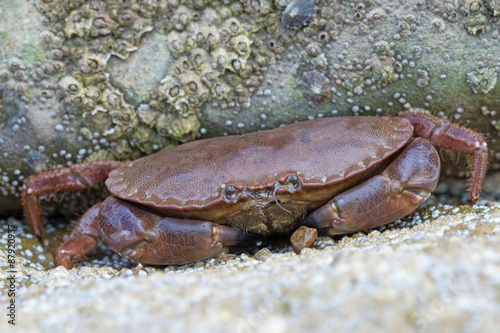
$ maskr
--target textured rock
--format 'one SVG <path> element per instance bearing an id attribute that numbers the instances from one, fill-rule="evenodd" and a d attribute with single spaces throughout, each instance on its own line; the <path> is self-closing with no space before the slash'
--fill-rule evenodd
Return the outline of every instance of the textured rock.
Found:
<path id="1" fill-rule="evenodd" d="M 411 106 L 425 108 L 478 129 L 490 138 L 492 168 L 499 167 L 498 112 L 500 35 L 497 6 L 492 2 L 461 0 L 453 2 L 431 1 L 325 1 L 314 4 L 312 0 L 248 1 L 113 1 L 99 2 L 55 0 L 0 1 L 0 11 L 6 19 L 0 23 L 0 194 L 0 209 L 19 209 L 18 196 L 24 178 L 33 172 L 87 160 L 107 158 L 131 159 L 177 143 L 199 137 L 248 132 L 310 118 L 340 115 L 394 114 Z M 446 171 L 457 174 L 453 166 Z"/>

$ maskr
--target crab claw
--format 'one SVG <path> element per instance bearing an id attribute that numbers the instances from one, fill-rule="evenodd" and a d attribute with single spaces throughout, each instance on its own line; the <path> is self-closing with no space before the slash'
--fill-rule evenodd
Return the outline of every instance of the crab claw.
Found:
<path id="1" fill-rule="evenodd" d="M 245 237 L 245 233 L 238 229 L 206 221 L 192 220 L 164 217 L 140 208 L 115 197 L 109 197 L 102 204 L 99 217 L 99 224 L 103 240 L 115 251 L 126 257 L 146 264 L 161 265 L 180 265 L 204 259 L 216 257 L 223 253 L 228 251 L 230 246 L 237 245 L 240 240 Z"/>
<path id="2" fill-rule="evenodd" d="M 329 202 L 312 213 L 304 220 L 303 225 L 326 230 L 327 234 L 334 235 L 350 233 L 383 225 L 401 218 L 417 209 L 429 196 L 436 186 L 438 181 L 440 170 L 440 162 L 438 154 L 430 142 L 421 138 L 416 138 L 408 144 L 400 155 L 379 175 L 375 176 L 356 186 L 338 195 Z"/>

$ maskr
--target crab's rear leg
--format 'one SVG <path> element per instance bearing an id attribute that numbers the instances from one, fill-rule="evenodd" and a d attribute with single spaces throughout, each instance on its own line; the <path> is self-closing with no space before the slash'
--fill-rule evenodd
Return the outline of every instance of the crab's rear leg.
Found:
<path id="1" fill-rule="evenodd" d="M 101 204 L 100 202 L 89 209 L 80 219 L 77 225 L 73 230 L 69 238 L 54 251 L 54 261 L 57 267 L 61 265 L 68 269 L 72 269 L 72 263 L 77 261 L 86 255 L 97 246 L 99 237 L 98 222 L 98 215 Z"/>
<path id="2" fill-rule="evenodd" d="M 398 116 L 407 119 L 412 123 L 416 135 L 427 139 L 432 142 L 435 146 L 465 154 L 469 160 L 470 178 L 469 176 L 470 186 L 470 197 L 471 205 L 475 204 L 481 192 L 488 166 L 488 148 L 484 136 L 480 133 L 460 125 L 452 123 L 445 119 L 434 116 L 427 112 L 419 109 L 404 113 Z"/>
<path id="3" fill-rule="evenodd" d="M 70 192 L 85 189 L 104 181 L 112 170 L 122 166 L 124 162 L 114 161 L 95 161 L 86 163 L 77 164 L 67 168 L 57 169 L 40 174 L 31 176 L 26 179 L 22 193 L 22 200 L 25 215 L 32 231 L 42 243 L 43 223 L 40 210 L 39 197 L 62 192 Z"/>
<path id="4" fill-rule="evenodd" d="M 438 153 L 430 142 L 422 138 L 414 138 L 405 148 L 400 155 L 385 168 L 383 172 L 336 196 L 328 203 L 311 213 L 303 222 L 304 226 L 325 230 L 330 235 L 343 234 L 376 227 L 392 222 L 416 210 L 418 206 L 424 202 L 435 188 L 439 179 L 440 167 L 440 161 Z M 294 249 L 299 252 L 309 240 L 301 239 L 297 230 L 292 237 Z"/>

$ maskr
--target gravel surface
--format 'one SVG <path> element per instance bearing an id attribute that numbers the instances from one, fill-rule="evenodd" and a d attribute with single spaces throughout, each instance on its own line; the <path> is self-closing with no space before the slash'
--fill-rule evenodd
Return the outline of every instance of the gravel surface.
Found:
<path id="1" fill-rule="evenodd" d="M 461 189 L 442 185 L 429 204 L 414 215 L 377 230 L 334 239 L 324 237 L 316 241 L 313 247 L 296 256 L 290 246 L 268 246 L 255 253 L 232 255 L 180 267 L 146 267 L 120 257 L 102 246 L 83 263 L 69 271 L 61 267 L 52 268 L 50 252 L 44 250 L 27 231 L 22 221 L 12 217 L 1 221 L 0 282 L 2 310 L 0 332 L 100 332 L 104 331 L 197 332 L 284 332 L 297 331 L 320 332 L 326 331 L 387 332 L 496 332 L 500 326 L 500 206 L 498 198 L 499 173 L 488 179 L 485 193 L 474 208 L 463 205 L 442 205 L 441 200 L 451 201 L 448 193 L 459 193 Z M 15 228 L 15 298 L 9 298 L 10 276 L 8 258 L 9 228 Z M 62 234 L 56 223 L 47 229 L 48 249 Z M 9 324 L 7 304 L 11 299 L 15 300 L 15 327 Z"/>

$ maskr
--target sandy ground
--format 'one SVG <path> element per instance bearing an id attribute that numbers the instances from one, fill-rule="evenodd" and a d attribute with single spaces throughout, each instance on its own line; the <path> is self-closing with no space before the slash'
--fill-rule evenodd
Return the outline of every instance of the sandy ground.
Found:
<path id="1" fill-rule="evenodd" d="M 500 208 L 498 193 L 500 173 L 488 179 L 484 195 L 473 208 L 455 203 L 445 205 L 441 202 L 461 202 L 465 196 L 462 183 L 457 187 L 442 185 L 426 207 L 421 209 L 412 217 L 403 219 L 383 228 L 336 239 L 321 238 L 309 249 L 297 256 L 289 246 L 268 246 L 255 253 L 233 255 L 180 267 L 146 267 L 120 257 L 103 246 L 75 269 L 52 268 L 50 253 L 43 249 L 27 231 L 23 221 L 13 218 L 0 221 L 2 230 L 0 258 L 1 315 L 0 332 L 108 332 L 113 331 L 188 332 L 329 332 L 333 331 L 380 332 L 497 332 L 500 325 Z M 16 242 L 14 267 L 9 267 L 8 256 L 9 234 Z M 54 226 L 48 226 L 47 238 L 55 243 L 62 233 Z M 15 301 L 15 326 L 9 324 L 9 303 Z M 15 279 L 14 287 L 15 297 L 8 297 L 12 275 Z"/>

